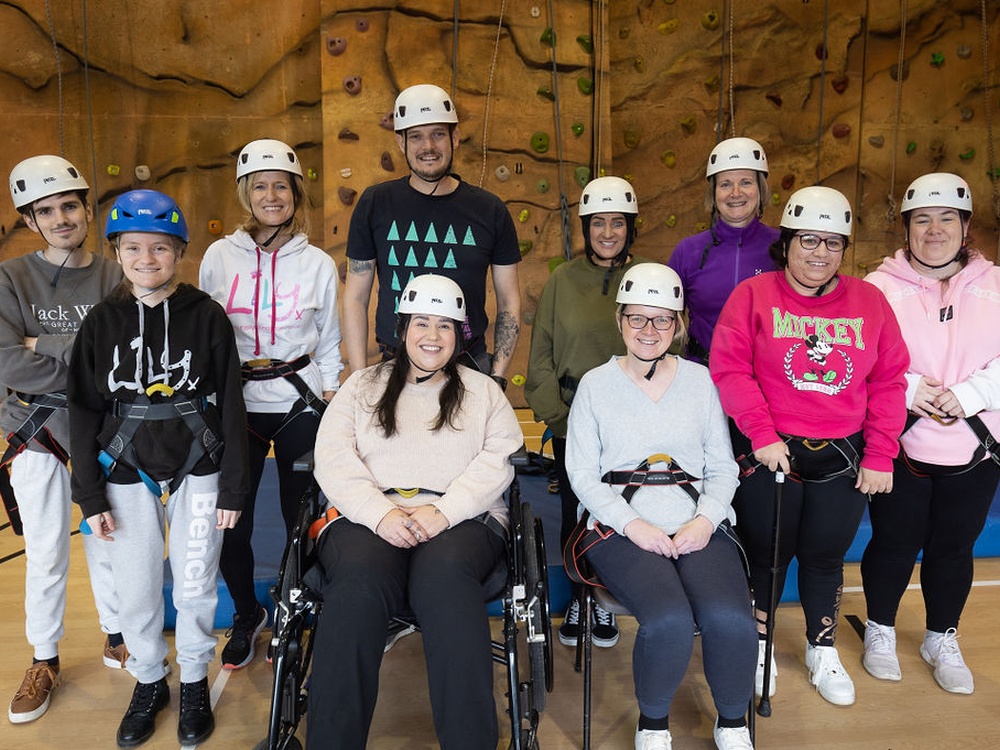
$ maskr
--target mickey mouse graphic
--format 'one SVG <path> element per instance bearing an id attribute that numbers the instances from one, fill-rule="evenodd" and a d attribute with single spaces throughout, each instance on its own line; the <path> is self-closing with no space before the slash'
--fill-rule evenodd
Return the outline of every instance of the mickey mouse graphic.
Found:
<path id="1" fill-rule="evenodd" d="M 822 340 L 814 333 L 805 338 L 807 356 L 811 364 L 809 371 L 802 373 L 803 380 L 810 381 L 816 381 L 821 380 L 825 383 L 831 383 L 837 376 L 836 370 L 826 370 L 827 357 L 833 352 L 833 347 L 829 342 Z"/>

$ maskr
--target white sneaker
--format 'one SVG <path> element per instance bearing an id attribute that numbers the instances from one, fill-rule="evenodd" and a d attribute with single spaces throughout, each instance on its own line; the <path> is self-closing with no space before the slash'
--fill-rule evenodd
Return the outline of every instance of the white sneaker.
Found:
<path id="1" fill-rule="evenodd" d="M 899 663 L 896 653 L 896 637 L 894 627 L 881 625 L 867 619 L 864 637 L 864 646 L 863 665 L 867 672 L 877 679 L 893 681 L 900 681 L 902 677 Z"/>
<path id="2" fill-rule="evenodd" d="M 974 690 L 974 681 L 972 673 L 966 665 L 957 642 L 957 632 L 955 628 L 950 628 L 944 633 L 927 631 L 919 652 L 925 661 L 934 668 L 934 678 L 941 688 L 948 692 L 958 694 L 971 694 Z"/>
<path id="3" fill-rule="evenodd" d="M 833 704 L 846 706 L 854 704 L 855 699 L 855 689 L 852 681 L 841 663 L 837 649 L 832 646 L 815 646 L 811 644 L 807 644 L 805 660 L 809 675 L 810 681 L 817 689 L 822 698 Z"/>
<path id="4" fill-rule="evenodd" d="M 669 730 L 642 730 L 637 728 L 635 739 L 635 750 L 672 750 L 672 739 Z"/>
<path id="5" fill-rule="evenodd" d="M 753 744 L 750 737 L 749 729 L 745 726 L 737 728 L 720 728 L 716 719 L 713 735 L 718 750 L 753 750 Z"/>
<path id="6" fill-rule="evenodd" d="M 755 679 L 755 693 L 758 698 L 763 695 L 764 663 L 766 644 L 764 640 L 758 640 L 758 658 Z M 777 670 L 773 647 L 772 652 L 770 665 L 769 686 L 769 698 L 775 694 Z"/>

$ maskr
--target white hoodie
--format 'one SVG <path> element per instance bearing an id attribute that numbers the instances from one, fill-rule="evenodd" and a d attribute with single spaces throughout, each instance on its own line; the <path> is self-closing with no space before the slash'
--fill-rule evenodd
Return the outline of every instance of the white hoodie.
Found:
<path id="1" fill-rule="evenodd" d="M 199 286 L 224 308 L 233 325 L 240 361 L 267 358 L 290 362 L 305 354 L 311 355 L 313 361 L 298 373 L 316 395 L 339 389 L 339 375 L 343 367 L 339 348 L 341 339 L 336 295 L 338 280 L 335 263 L 326 253 L 309 244 L 306 234 L 297 234 L 285 244 L 269 253 L 261 249 L 247 232 L 238 230 L 208 247 L 200 266 Z M 243 389 L 248 412 L 286 413 L 300 396 L 293 385 L 282 377 L 270 380 L 246 382 Z"/>

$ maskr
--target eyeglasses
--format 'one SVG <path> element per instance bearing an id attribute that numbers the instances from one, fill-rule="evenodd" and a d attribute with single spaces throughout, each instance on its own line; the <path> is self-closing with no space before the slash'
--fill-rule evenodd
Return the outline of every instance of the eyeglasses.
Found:
<path id="1" fill-rule="evenodd" d="M 811 234 L 797 234 L 795 236 L 804 250 L 812 252 L 818 249 L 821 244 L 825 244 L 828 251 L 832 253 L 840 253 L 844 251 L 847 244 L 846 240 L 838 236 L 824 238 Z"/>
<path id="2" fill-rule="evenodd" d="M 661 331 L 665 331 L 670 329 L 674 325 L 676 318 L 672 316 L 663 316 L 649 317 L 638 314 L 630 314 L 624 316 L 630 328 L 637 330 L 641 330 L 645 328 L 648 323 L 652 322 L 654 329 Z"/>

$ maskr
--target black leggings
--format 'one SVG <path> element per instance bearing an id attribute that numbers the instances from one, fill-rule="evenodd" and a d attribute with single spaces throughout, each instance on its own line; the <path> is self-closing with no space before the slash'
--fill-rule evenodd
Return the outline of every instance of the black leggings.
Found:
<path id="1" fill-rule="evenodd" d="M 857 478 L 852 471 L 827 481 L 816 480 L 846 467 L 847 461 L 832 442 L 819 450 L 811 450 L 793 440 L 789 445 L 799 475 L 810 479 L 787 477 L 783 488 L 777 585 L 777 596 L 783 589 L 788 565 L 793 556 L 799 561 L 798 581 L 800 600 L 805 615 L 807 640 L 814 645 L 834 645 L 843 584 L 843 558 L 855 538 L 868 497 L 853 488 Z M 771 594 L 771 551 L 775 498 L 774 474 L 763 467 L 759 467 L 749 476 L 742 478 L 734 500 L 738 531 L 749 558 L 757 608 L 767 612 Z M 735 453 L 752 455 L 749 441 L 734 428 L 732 434 Z M 846 439 L 854 450 L 860 453 L 861 438 L 858 433 Z"/>
<path id="2" fill-rule="evenodd" d="M 279 500 L 286 533 L 290 532 L 296 520 L 300 501 L 310 484 L 311 476 L 308 472 L 293 472 L 293 463 L 314 448 L 320 418 L 311 411 L 304 411 L 279 432 L 279 428 L 286 414 L 255 412 L 248 412 L 250 489 L 245 499 L 243 511 L 235 527 L 225 531 L 220 562 L 220 569 L 234 603 L 236 613 L 242 616 L 252 616 L 258 606 L 254 588 L 254 554 L 251 544 L 254 522 L 255 502 L 267 455 L 273 442 L 279 482 Z"/>
<path id="3" fill-rule="evenodd" d="M 990 460 L 983 461 L 967 473 L 949 476 L 943 473 L 949 468 L 915 463 L 919 475 L 898 458 L 895 463 L 893 492 L 878 496 L 871 504 L 872 538 L 864 553 L 861 568 L 868 618 L 881 625 L 894 626 L 898 605 L 909 582 L 918 553 L 923 550 L 920 578 L 926 613 L 926 630 L 941 632 L 957 627 L 973 582 L 973 546 L 984 526 L 1000 477 L 1000 467 Z"/>

